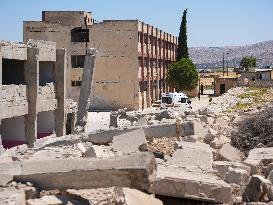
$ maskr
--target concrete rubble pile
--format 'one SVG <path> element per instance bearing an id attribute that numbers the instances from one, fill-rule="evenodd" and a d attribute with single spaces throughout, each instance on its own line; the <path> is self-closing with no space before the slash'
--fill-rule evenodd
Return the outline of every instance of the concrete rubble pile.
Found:
<path id="1" fill-rule="evenodd" d="M 116 112 L 117 127 L 111 127 L 107 130 L 88 134 L 82 133 L 60 137 L 54 135 L 37 140 L 32 148 L 22 145 L 3 151 L 0 156 L 0 204 L 26 204 L 30 205 L 47 204 L 123 204 L 134 205 L 146 204 L 153 205 L 170 204 L 167 199 L 173 199 L 178 200 L 177 204 L 182 204 L 188 199 L 192 205 L 198 202 L 205 204 L 270 204 L 273 199 L 273 148 L 256 148 L 250 151 L 247 157 L 237 149 L 230 144 L 231 131 L 243 117 L 237 113 L 218 113 L 204 108 L 195 112 L 182 109 L 172 109 L 168 110 L 148 110 L 141 112 L 121 110 Z"/>

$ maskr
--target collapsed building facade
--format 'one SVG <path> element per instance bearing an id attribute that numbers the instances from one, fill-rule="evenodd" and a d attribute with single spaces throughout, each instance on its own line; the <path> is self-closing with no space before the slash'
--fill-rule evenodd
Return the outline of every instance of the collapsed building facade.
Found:
<path id="1" fill-rule="evenodd" d="M 86 49 L 92 47 L 98 50 L 96 57 L 94 80 L 91 97 L 91 109 L 96 110 L 113 110 L 126 107 L 129 109 L 134 109 L 150 107 L 152 103 L 159 99 L 161 93 L 171 91 L 165 81 L 167 69 L 169 64 L 175 61 L 177 45 L 177 38 L 159 29 L 144 23 L 137 20 L 107 20 L 95 24 L 91 13 L 80 11 L 43 11 L 42 16 L 42 21 L 24 21 L 24 43 L 30 39 L 55 41 L 57 48 L 66 48 L 67 52 L 67 96 L 78 102 L 84 64 L 84 58 L 86 54 Z"/>
<path id="2" fill-rule="evenodd" d="M 66 97 L 65 75 L 66 71 L 66 54 L 65 49 L 56 49 L 56 45 L 54 42 L 30 40 L 27 44 L 9 42 L 5 41 L 0 41 L 0 110 L 0 139 L 5 149 L 22 144 L 27 144 L 31 147 L 36 139 L 41 138 L 56 133 L 57 136 L 62 136 L 66 134 L 66 123 L 69 130 L 74 128 L 67 122 L 67 115 L 75 114 L 74 109 L 68 109 Z"/>

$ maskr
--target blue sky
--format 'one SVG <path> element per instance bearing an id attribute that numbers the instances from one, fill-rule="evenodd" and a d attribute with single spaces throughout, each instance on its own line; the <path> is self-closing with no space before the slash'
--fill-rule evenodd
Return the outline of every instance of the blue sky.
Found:
<path id="1" fill-rule="evenodd" d="M 16 41 L 22 41 L 22 24 L 23 20 L 41 20 L 41 10 L 83 10 L 92 12 L 95 19 L 100 21 L 104 19 L 138 19 L 155 26 L 174 35 L 178 35 L 182 12 L 184 9 L 188 8 L 188 43 L 190 47 L 195 46 L 211 46 L 242 45 L 269 40 L 273 40 L 273 0 L 134 0 L 40 0 L 0 0 L 0 39 Z"/>

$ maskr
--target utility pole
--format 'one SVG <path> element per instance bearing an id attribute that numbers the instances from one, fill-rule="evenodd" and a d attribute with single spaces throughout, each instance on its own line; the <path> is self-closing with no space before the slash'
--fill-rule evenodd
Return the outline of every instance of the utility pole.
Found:
<path id="1" fill-rule="evenodd" d="M 228 64 L 228 60 L 227 62 L 227 77 L 228 75 L 229 71 Z M 225 53 L 228 55 L 229 53 L 230 52 Z"/>
<path id="2" fill-rule="evenodd" d="M 223 52 L 223 75 L 224 77 L 225 69 L 225 56 L 224 58 L 225 52 Z"/>

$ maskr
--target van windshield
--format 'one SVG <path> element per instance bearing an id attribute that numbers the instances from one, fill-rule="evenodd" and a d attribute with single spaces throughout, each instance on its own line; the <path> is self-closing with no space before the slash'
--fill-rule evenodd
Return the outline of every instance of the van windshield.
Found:
<path id="1" fill-rule="evenodd" d="M 172 104 L 172 98 L 170 97 L 162 97 L 162 103 L 171 104 Z"/>
<path id="2" fill-rule="evenodd" d="M 187 99 L 185 98 L 181 98 L 181 103 L 186 103 L 187 101 Z"/>

